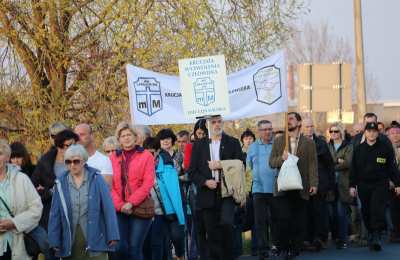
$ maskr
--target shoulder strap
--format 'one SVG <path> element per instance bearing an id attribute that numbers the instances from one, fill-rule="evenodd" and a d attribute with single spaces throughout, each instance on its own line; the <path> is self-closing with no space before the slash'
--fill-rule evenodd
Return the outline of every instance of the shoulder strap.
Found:
<path id="1" fill-rule="evenodd" d="M 14 217 L 14 215 L 11 211 L 7 204 L 1 196 L 0 195 L 0 200 L 5 207 L 8 212 L 13 219 Z"/>
<path id="2" fill-rule="evenodd" d="M 157 198 L 160 205 L 160 207 L 164 215 L 165 215 L 165 210 L 164 205 L 162 201 L 160 192 L 157 184 L 156 183 L 153 187 L 153 189 L 155 193 Z"/>
<path id="3" fill-rule="evenodd" d="M 70 225 L 69 217 L 67 209 L 66 202 L 63 191 L 61 185 L 60 181 L 58 180 L 56 180 L 56 186 L 60 196 L 61 203 L 64 213 L 65 214 L 68 225 L 69 227 Z"/>

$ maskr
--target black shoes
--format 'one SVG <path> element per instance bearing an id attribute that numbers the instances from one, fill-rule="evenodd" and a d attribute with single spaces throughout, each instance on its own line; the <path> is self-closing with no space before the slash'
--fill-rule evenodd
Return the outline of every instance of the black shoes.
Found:
<path id="1" fill-rule="evenodd" d="M 338 250 L 345 249 L 348 247 L 346 242 L 339 240 L 338 240 L 336 244 L 336 247 Z"/>
<path id="2" fill-rule="evenodd" d="M 268 251 L 266 252 L 259 253 L 259 260 L 270 260 L 271 258 L 270 259 Z"/>
<path id="3" fill-rule="evenodd" d="M 382 246 L 381 237 L 380 233 L 376 233 L 375 231 L 369 238 L 369 249 L 372 251 L 380 251 L 382 250 Z"/>

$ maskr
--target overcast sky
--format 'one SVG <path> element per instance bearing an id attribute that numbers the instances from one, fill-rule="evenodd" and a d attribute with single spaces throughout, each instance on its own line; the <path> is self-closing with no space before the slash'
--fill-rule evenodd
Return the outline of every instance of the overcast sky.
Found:
<path id="1" fill-rule="evenodd" d="M 400 49 L 400 0 L 362 0 L 363 27 L 364 47 L 364 53 L 366 74 L 371 75 L 376 81 L 378 87 L 376 91 L 371 92 L 373 95 L 378 94 L 374 101 L 391 102 L 400 102 Z M 310 13 L 302 18 L 302 22 L 308 21 L 314 24 L 323 22 L 327 22 L 336 35 L 347 38 L 354 49 L 354 28 L 353 5 L 353 0 L 309 0 Z"/>

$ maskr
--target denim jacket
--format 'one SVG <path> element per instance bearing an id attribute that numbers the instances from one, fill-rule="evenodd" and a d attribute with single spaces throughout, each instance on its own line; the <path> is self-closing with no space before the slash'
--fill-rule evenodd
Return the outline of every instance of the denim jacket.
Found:
<path id="1" fill-rule="evenodd" d="M 268 161 L 271 154 L 272 148 L 272 143 L 265 144 L 258 138 L 249 148 L 247 155 L 247 166 L 252 170 L 253 178 L 252 193 L 273 193 L 274 187 L 274 181 L 276 174 L 276 170 L 270 168 Z"/>
<path id="2" fill-rule="evenodd" d="M 116 213 L 108 187 L 99 171 L 86 165 L 85 170 L 87 171 L 89 183 L 88 214 L 86 250 L 90 252 L 97 252 L 114 251 L 114 248 L 107 246 L 110 241 L 120 239 Z M 56 255 L 58 257 L 67 257 L 71 255 L 72 245 L 72 211 L 71 200 L 68 185 L 68 171 L 56 180 L 56 186 L 52 201 L 49 220 L 48 231 L 49 244 L 51 248 L 60 248 Z"/>

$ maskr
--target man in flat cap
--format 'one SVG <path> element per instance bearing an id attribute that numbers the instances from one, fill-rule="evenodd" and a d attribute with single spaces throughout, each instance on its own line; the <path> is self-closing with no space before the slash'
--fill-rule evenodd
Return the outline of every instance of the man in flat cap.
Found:
<path id="1" fill-rule="evenodd" d="M 393 149 L 386 144 L 379 136 L 378 124 L 375 122 L 370 122 L 365 124 L 365 141 L 355 147 L 351 169 L 350 178 L 350 195 L 354 197 L 359 196 L 361 203 L 361 210 L 363 219 L 368 232 L 368 241 L 370 250 L 379 251 L 382 249 L 381 242 L 381 234 L 385 227 L 385 209 L 389 196 L 389 183 L 390 179 L 394 183 L 396 196 L 400 196 L 400 176 L 395 163 L 395 158 Z"/>

